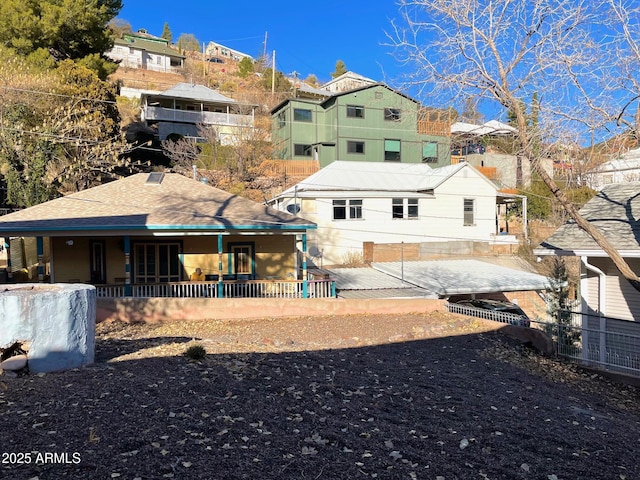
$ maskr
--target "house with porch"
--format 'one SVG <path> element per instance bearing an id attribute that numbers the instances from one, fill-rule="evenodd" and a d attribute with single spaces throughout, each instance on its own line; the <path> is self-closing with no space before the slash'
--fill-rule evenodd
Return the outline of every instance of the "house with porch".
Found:
<path id="1" fill-rule="evenodd" d="M 279 211 L 298 215 L 317 224 L 317 229 L 309 233 L 309 254 L 316 266 L 343 265 L 352 257 L 370 262 L 417 260 L 428 256 L 486 252 L 514 253 L 518 246 L 519 237 L 509 233 L 505 220 L 499 213 L 504 204 L 520 200 L 526 213 L 526 197 L 500 192 L 497 186 L 470 164 L 464 163 L 437 168 L 421 163 L 335 161 L 272 199 L 267 203 Z M 527 232 L 525 215 L 523 232 Z"/>
<path id="2" fill-rule="evenodd" d="M 325 98 L 291 98 L 282 102 L 271 110 L 272 122 L 272 139 L 279 158 L 289 160 L 314 160 L 324 167 L 337 160 L 368 162 L 425 163 L 436 167 L 450 164 L 450 124 L 448 111 L 424 107 L 417 101 L 381 83 L 373 83 L 346 91 L 337 92 Z"/>
<path id="3" fill-rule="evenodd" d="M 149 127 L 157 129 L 157 136 L 160 141 L 176 137 L 189 137 L 196 138 L 200 136 L 198 126 L 203 125 L 215 128 L 218 139 L 222 145 L 231 144 L 237 139 L 245 137 L 248 131 L 253 130 L 256 105 L 243 104 L 221 94 L 205 86 L 188 83 L 180 83 L 163 92 L 141 92 L 141 120 Z"/>
<path id="4" fill-rule="evenodd" d="M 322 297 L 331 296 L 330 281 L 307 282 L 306 249 L 308 232 L 316 228 L 315 224 L 303 218 L 264 206 L 178 174 L 141 173 L 66 196 L 0 217 L 0 237 L 35 237 L 37 246 L 38 281 L 54 283 L 92 283 L 101 297 L 228 297 L 263 296 Z M 189 277 L 197 267 L 205 274 L 205 281 L 190 282 Z M 9 264 L 8 274 L 15 272 Z"/>
<path id="5" fill-rule="evenodd" d="M 118 61 L 120 66 L 129 68 L 142 69 L 163 72 L 175 73 L 184 67 L 184 61 L 186 57 L 170 46 L 169 41 L 163 38 L 151 35 L 142 30 L 135 33 L 127 33 L 123 37 L 115 40 L 112 49 L 105 54 L 114 61 Z"/>
<path id="6" fill-rule="evenodd" d="M 534 254 L 541 256 L 562 256 L 579 257 L 581 262 L 579 293 L 582 337 L 580 353 L 583 360 L 619 369 L 633 370 L 640 374 L 640 295 L 619 272 L 611 259 L 593 239 L 573 221 L 568 221 L 535 249 Z M 601 232 L 627 262 L 636 275 L 640 274 L 640 227 L 638 220 L 640 209 L 640 182 L 607 185 L 580 210 L 580 214 Z"/>

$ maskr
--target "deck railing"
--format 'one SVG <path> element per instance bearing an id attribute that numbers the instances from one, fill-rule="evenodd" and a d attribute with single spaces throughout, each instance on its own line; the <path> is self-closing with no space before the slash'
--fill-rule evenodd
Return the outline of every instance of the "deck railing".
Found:
<path id="1" fill-rule="evenodd" d="M 230 281 L 224 280 L 220 289 L 220 283 L 216 281 L 204 282 L 179 282 L 148 284 L 131 284 L 131 296 L 136 298 L 153 297 L 188 298 L 305 298 L 304 281 L 264 280 Z M 310 298 L 328 298 L 335 297 L 335 286 L 333 280 L 312 280 L 307 282 L 306 296 Z M 121 284 L 101 285 L 96 287 L 98 297 L 112 298 L 125 297 L 125 285 Z"/>

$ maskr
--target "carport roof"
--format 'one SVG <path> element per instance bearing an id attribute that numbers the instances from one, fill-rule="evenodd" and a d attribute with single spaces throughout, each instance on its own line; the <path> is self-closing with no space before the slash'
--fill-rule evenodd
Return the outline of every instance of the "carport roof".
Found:
<path id="1" fill-rule="evenodd" d="M 497 265 L 474 259 L 456 260 L 417 261 L 373 263 L 372 267 L 379 271 L 432 292 L 440 297 L 444 297 L 456 294 L 466 294 L 516 291 L 545 290 L 551 288 L 548 278 L 539 274 Z"/>

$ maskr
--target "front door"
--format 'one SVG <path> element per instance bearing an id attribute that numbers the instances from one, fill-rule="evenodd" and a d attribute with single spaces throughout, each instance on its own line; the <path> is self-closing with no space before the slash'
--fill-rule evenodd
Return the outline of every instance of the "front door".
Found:
<path id="1" fill-rule="evenodd" d="M 180 264 L 179 259 L 180 247 L 180 243 L 159 243 L 145 242 L 143 243 L 136 243 L 134 247 L 134 283 L 160 283 L 177 282 L 181 280 L 180 275 Z"/>
<path id="2" fill-rule="evenodd" d="M 251 245 L 235 245 L 231 247 L 233 262 L 233 272 L 236 276 L 236 278 L 241 277 L 253 277 L 253 249 Z"/>

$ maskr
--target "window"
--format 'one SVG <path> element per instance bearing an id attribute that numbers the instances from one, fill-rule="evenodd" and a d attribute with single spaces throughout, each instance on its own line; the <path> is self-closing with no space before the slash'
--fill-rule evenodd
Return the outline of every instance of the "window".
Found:
<path id="1" fill-rule="evenodd" d="M 347 117 L 352 118 L 364 118 L 364 107 L 362 106 L 351 105 L 347 105 Z"/>
<path id="2" fill-rule="evenodd" d="M 279 128 L 281 128 L 285 127 L 286 123 L 286 111 L 283 111 L 278 114 L 278 124 Z"/>
<path id="3" fill-rule="evenodd" d="M 390 121 L 400 121 L 401 119 L 401 110 L 396 108 L 385 108 L 384 111 L 384 116 L 385 120 Z"/>
<path id="4" fill-rule="evenodd" d="M 419 217 L 418 212 L 418 198 L 392 198 L 392 219 L 416 219 Z"/>
<path id="5" fill-rule="evenodd" d="M 293 117 L 294 121 L 311 122 L 312 122 L 312 111 L 310 110 L 304 109 L 294 108 L 294 113 Z"/>
<path id="6" fill-rule="evenodd" d="M 384 161 L 394 161 L 398 162 L 401 161 L 401 144 L 400 140 L 384 140 L 385 151 L 384 156 Z"/>
<path id="7" fill-rule="evenodd" d="M 422 163 L 438 163 L 438 146 L 437 142 L 423 142 L 422 151 Z"/>
<path id="8" fill-rule="evenodd" d="M 365 143 L 361 141 L 347 141 L 347 153 L 365 154 Z"/>
<path id="9" fill-rule="evenodd" d="M 349 200 L 333 200 L 333 220 L 358 219 L 363 219 L 362 204 L 362 199 L 351 199 Z"/>
<path id="10" fill-rule="evenodd" d="M 475 199 L 464 199 L 464 216 L 463 221 L 465 226 L 473 226 L 475 223 L 474 219 Z"/>
<path id="11" fill-rule="evenodd" d="M 312 146 L 310 145 L 298 144 L 294 144 L 294 155 L 297 156 L 312 156 Z"/>

